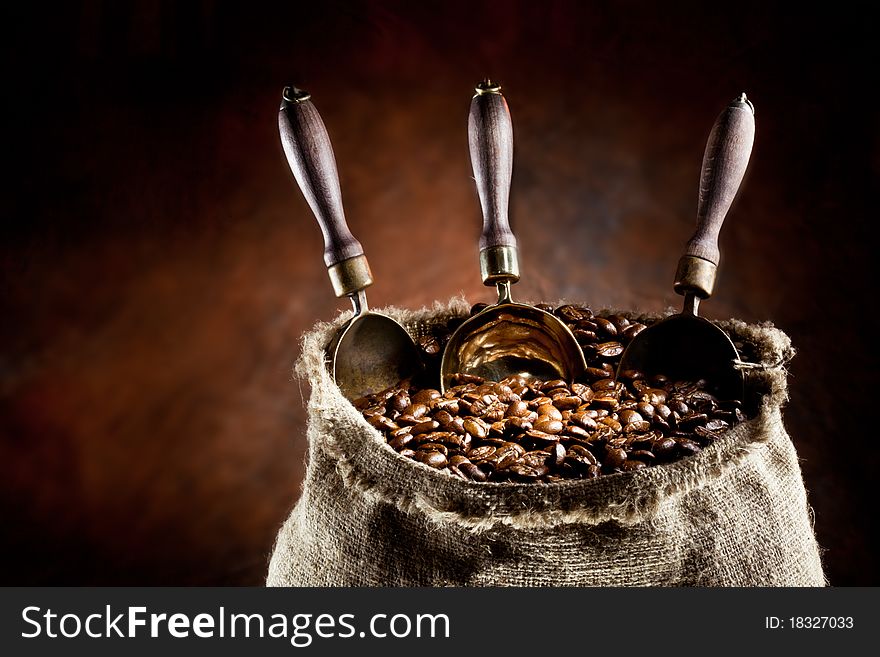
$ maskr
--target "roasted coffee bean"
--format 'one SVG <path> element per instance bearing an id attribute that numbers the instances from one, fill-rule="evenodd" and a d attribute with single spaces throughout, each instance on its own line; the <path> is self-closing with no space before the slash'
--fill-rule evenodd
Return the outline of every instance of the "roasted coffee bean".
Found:
<path id="1" fill-rule="evenodd" d="M 575 425 L 570 425 L 564 428 L 565 435 L 576 439 L 585 441 L 589 441 L 591 437 L 591 433 L 579 426 Z"/>
<path id="2" fill-rule="evenodd" d="M 580 397 L 565 394 L 561 395 L 553 396 L 553 405 L 558 409 L 563 410 L 570 410 L 578 408 L 583 402 Z"/>
<path id="3" fill-rule="evenodd" d="M 546 464 L 549 456 L 547 452 L 543 451 L 530 451 L 532 452 L 527 452 L 520 458 L 520 462 L 532 466 L 542 466 Z"/>
<path id="4" fill-rule="evenodd" d="M 645 468 L 646 464 L 642 461 L 638 460 L 628 460 L 622 464 L 621 468 L 625 471 L 633 471 Z"/>
<path id="5" fill-rule="evenodd" d="M 658 388 L 649 388 L 641 391 L 641 400 L 656 406 L 666 403 L 667 395 L 665 390 Z"/>
<path id="6" fill-rule="evenodd" d="M 598 395 L 592 400 L 592 404 L 598 408 L 613 411 L 619 407 L 619 401 L 617 397 L 603 393 Z"/>
<path id="7" fill-rule="evenodd" d="M 487 481 L 487 474 L 476 464 L 468 462 L 469 463 L 463 463 L 458 466 L 460 472 L 467 478 L 474 481 L 483 482 Z"/>
<path id="8" fill-rule="evenodd" d="M 596 367 L 588 366 L 585 371 L 585 373 L 589 378 L 594 379 L 600 379 L 609 377 L 609 372 L 603 369 Z"/>
<path id="9" fill-rule="evenodd" d="M 680 418 L 677 422 L 677 426 L 679 430 L 686 431 L 690 430 L 699 425 L 703 425 L 707 422 L 708 418 L 704 413 L 693 413 L 693 412 Z"/>
<path id="10" fill-rule="evenodd" d="M 597 427 L 597 421 L 590 415 L 588 411 L 583 412 L 573 413 L 568 420 L 575 425 L 580 427 L 588 431 L 594 431 Z"/>
<path id="11" fill-rule="evenodd" d="M 488 427 L 485 422 L 477 418 L 469 417 L 464 419 L 463 424 L 465 431 L 476 439 L 485 439 L 488 435 Z"/>
<path id="12" fill-rule="evenodd" d="M 685 455 L 692 455 L 698 453 L 701 449 L 698 443 L 688 438 L 678 438 L 676 440 L 679 451 Z"/>
<path id="13" fill-rule="evenodd" d="M 567 389 L 568 387 L 567 383 L 563 380 L 559 379 L 547 381 L 539 385 L 538 389 L 542 392 L 549 395 L 550 393 L 558 388 L 562 388 Z"/>
<path id="14" fill-rule="evenodd" d="M 532 465 L 519 461 L 521 462 L 516 462 L 509 466 L 509 471 L 518 478 L 531 481 L 543 477 L 549 473 L 549 468 L 545 465 Z"/>
<path id="15" fill-rule="evenodd" d="M 627 455 L 624 449 L 620 448 L 610 448 L 606 450 L 603 460 L 603 465 L 609 468 L 620 468 L 625 462 L 627 458 Z"/>
<path id="16" fill-rule="evenodd" d="M 527 403 L 520 400 L 512 402 L 508 407 L 505 414 L 507 418 L 514 417 L 522 418 L 529 413 L 529 409 Z"/>
<path id="17" fill-rule="evenodd" d="M 439 422 L 432 420 L 426 420 L 416 424 L 411 427 L 411 432 L 413 436 L 437 430 L 440 426 Z"/>
<path id="18" fill-rule="evenodd" d="M 399 451 L 402 449 L 413 440 L 413 436 L 407 433 L 392 439 L 388 443 L 395 451 Z"/>
<path id="19" fill-rule="evenodd" d="M 507 418 L 507 433 L 514 435 L 528 431 L 533 428 L 533 424 L 525 418 L 518 417 Z"/>
<path id="20" fill-rule="evenodd" d="M 673 438 L 664 437 L 658 440 L 655 440 L 652 446 L 652 452 L 659 458 L 664 458 L 670 456 L 676 449 L 677 444 Z"/>
<path id="21" fill-rule="evenodd" d="M 578 328 L 573 331 L 574 336 L 580 346 L 584 347 L 596 343 L 598 340 L 598 336 L 596 332 Z"/>
<path id="22" fill-rule="evenodd" d="M 555 314 L 565 321 L 574 323 L 580 320 L 593 318 L 593 313 L 588 307 L 573 305 L 570 304 L 561 306 L 555 310 Z"/>
<path id="23" fill-rule="evenodd" d="M 444 410 L 454 416 L 459 413 L 459 399 L 445 399 L 441 398 L 441 399 L 436 400 L 434 408 L 438 410 Z"/>
<path id="24" fill-rule="evenodd" d="M 422 351 L 429 356 L 436 356 L 442 349 L 440 342 L 435 336 L 423 336 L 418 339 L 418 344 Z"/>
<path id="25" fill-rule="evenodd" d="M 562 421 L 562 416 L 561 411 L 552 404 L 552 400 L 550 402 L 541 404 L 537 407 L 536 411 L 538 415 L 538 422 L 540 419 Z"/>
<path id="26" fill-rule="evenodd" d="M 429 442 L 418 445 L 417 451 L 432 452 L 439 452 L 446 456 L 448 455 L 448 448 L 440 443 L 433 442 Z"/>
<path id="27" fill-rule="evenodd" d="M 398 429 L 400 426 L 388 418 L 381 415 L 374 415 L 367 418 L 367 422 L 372 426 L 380 430 L 389 432 Z"/>
<path id="28" fill-rule="evenodd" d="M 441 397 L 440 391 L 433 389 L 423 389 L 411 396 L 411 404 L 421 403 L 426 404 L 433 400 Z"/>
<path id="29" fill-rule="evenodd" d="M 479 447 L 476 447 L 468 451 L 468 457 L 473 461 L 488 459 L 495 455 L 497 448 L 492 445 L 484 445 Z"/>
<path id="30" fill-rule="evenodd" d="M 612 432 L 619 433 L 623 430 L 621 423 L 614 419 L 610 417 L 604 417 L 599 420 L 599 423 L 611 428 Z"/>
<path id="31" fill-rule="evenodd" d="M 725 431 L 729 426 L 729 422 L 719 419 L 710 419 L 705 425 L 705 429 L 712 432 L 718 432 Z"/>
<path id="32" fill-rule="evenodd" d="M 635 323 L 625 328 L 622 333 L 622 336 L 625 340 L 630 341 L 634 338 L 646 328 L 645 324 Z"/>
<path id="33" fill-rule="evenodd" d="M 607 319 L 600 317 L 595 317 L 593 321 L 594 321 L 603 334 L 609 337 L 616 337 L 618 334 L 617 328 L 614 323 Z"/>
<path id="34" fill-rule="evenodd" d="M 446 467 L 447 463 L 448 463 L 447 458 L 443 453 L 435 451 L 426 452 L 424 451 L 415 451 L 414 458 L 424 464 L 434 468 L 441 468 Z"/>
<path id="35" fill-rule="evenodd" d="M 633 450 L 628 454 L 628 458 L 631 458 L 648 462 L 653 461 L 655 457 L 654 453 L 648 450 Z"/>
<path id="36" fill-rule="evenodd" d="M 400 391 L 389 398 L 386 404 L 386 408 L 388 412 L 396 411 L 402 414 L 411 403 L 410 398 L 406 391 Z"/>
<path id="37" fill-rule="evenodd" d="M 627 425 L 636 422 L 642 422 L 643 418 L 637 411 L 631 410 L 620 410 L 618 413 L 618 418 L 623 424 Z"/>
<path id="38" fill-rule="evenodd" d="M 556 420 L 546 415 L 544 416 L 539 416 L 538 420 L 534 425 L 534 430 L 550 434 L 559 434 L 563 429 L 563 424 L 561 420 Z"/>
<path id="39" fill-rule="evenodd" d="M 567 452 L 565 446 L 560 443 L 556 443 L 547 449 L 549 449 L 549 455 L 547 463 L 553 467 L 558 468 L 562 466 Z"/>
<path id="40" fill-rule="evenodd" d="M 540 445 L 546 445 L 555 443 L 560 440 L 560 436 L 535 429 L 525 432 L 525 436 L 529 438 L 537 444 Z"/>
<path id="41" fill-rule="evenodd" d="M 594 345 L 595 353 L 602 358 L 614 358 L 620 356 L 624 350 L 622 343 L 612 341 Z"/>

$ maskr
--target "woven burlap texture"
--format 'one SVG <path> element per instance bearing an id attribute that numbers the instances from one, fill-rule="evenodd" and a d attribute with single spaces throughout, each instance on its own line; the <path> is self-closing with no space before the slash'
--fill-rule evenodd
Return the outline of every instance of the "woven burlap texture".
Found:
<path id="1" fill-rule="evenodd" d="M 333 324 L 320 323 L 305 335 L 295 373 L 312 387 L 308 407 L 308 463 L 301 496 L 279 533 L 269 566 L 267 586 L 823 586 L 825 581 L 796 452 L 782 422 L 781 408 L 787 399 L 787 377 L 783 364 L 792 353 L 789 337 L 769 325 L 750 325 L 734 320 L 717 323 L 735 339 L 753 345 L 760 367 L 748 371 L 747 389 L 765 395 L 755 418 L 734 428 L 698 455 L 670 464 L 588 480 L 543 484 L 471 483 L 397 455 L 339 392 L 323 365 L 323 348 L 335 329 L 351 315 L 346 312 Z M 415 333 L 430 332 L 432 326 L 468 312 L 462 299 L 420 311 L 382 310 Z"/>

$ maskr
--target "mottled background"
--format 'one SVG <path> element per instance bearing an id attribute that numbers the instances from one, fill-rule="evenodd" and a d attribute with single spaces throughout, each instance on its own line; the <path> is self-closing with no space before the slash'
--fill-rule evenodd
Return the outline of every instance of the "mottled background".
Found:
<path id="1" fill-rule="evenodd" d="M 241 2 L 105 1 L 3 9 L 4 157 L 0 389 L 0 498 L 3 584 L 259 584 L 264 576 L 275 533 L 298 494 L 304 455 L 304 394 L 290 373 L 302 331 L 347 305 L 333 298 L 323 265 L 321 236 L 283 160 L 275 123 L 281 88 L 289 80 L 311 91 L 335 145 L 349 222 L 370 258 L 377 283 L 370 290 L 371 304 L 419 307 L 463 292 L 472 302 L 492 298 L 479 282 L 476 249 L 480 217 L 467 154 L 466 119 L 472 85 L 486 74 L 502 80 L 513 116 L 516 142 L 512 218 L 525 262 L 518 296 L 532 300 L 566 298 L 600 306 L 659 310 L 679 303 L 670 286 L 675 263 L 693 226 L 700 161 L 709 127 L 728 100 L 745 89 L 758 107 L 756 144 L 747 179 L 722 235 L 723 270 L 706 315 L 772 321 L 791 335 L 800 353 L 791 366 L 791 401 L 784 416 L 799 452 L 830 581 L 836 585 L 878 584 L 876 500 L 878 446 L 874 419 L 877 376 L 874 256 L 869 240 L 878 167 L 877 114 L 868 21 L 851 11 L 796 12 L 768 3 L 497 2 Z"/>

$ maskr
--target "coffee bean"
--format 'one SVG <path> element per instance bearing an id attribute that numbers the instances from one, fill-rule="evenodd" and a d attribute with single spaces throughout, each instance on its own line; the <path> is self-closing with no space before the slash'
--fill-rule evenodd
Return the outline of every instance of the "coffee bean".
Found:
<path id="1" fill-rule="evenodd" d="M 537 444 L 542 445 L 552 444 L 557 442 L 560 440 L 560 436 L 555 434 L 545 432 L 536 429 L 525 432 L 525 436 L 529 438 Z"/>
<path id="2" fill-rule="evenodd" d="M 535 430 L 550 434 L 557 434 L 561 432 L 563 428 L 563 424 L 561 420 L 557 420 L 553 419 L 549 416 L 545 415 L 546 416 L 539 416 L 538 420 L 534 425 Z"/>
<path id="3" fill-rule="evenodd" d="M 539 416 L 537 421 L 539 421 L 543 418 L 550 420 L 562 421 L 562 415 L 560 411 L 551 403 L 540 404 L 536 410 Z"/>
<path id="4" fill-rule="evenodd" d="M 485 439 L 488 435 L 488 428 L 485 423 L 476 418 L 469 417 L 464 419 L 463 424 L 465 431 L 476 439 Z"/>
<path id="5" fill-rule="evenodd" d="M 621 468 L 625 471 L 633 471 L 642 469 L 646 467 L 646 465 L 643 461 L 637 460 L 628 460 L 622 464 Z"/>
<path id="6" fill-rule="evenodd" d="M 597 342 L 598 340 L 598 336 L 596 332 L 578 328 L 573 331 L 574 336 L 580 346 L 585 347 Z"/>
<path id="7" fill-rule="evenodd" d="M 676 439 L 678 450 L 686 456 L 698 453 L 701 449 L 698 443 L 688 438 L 680 438 Z"/>
<path id="8" fill-rule="evenodd" d="M 619 420 L 626 425 L 630 424 L 634 422 L 642 422 L 643 418 L 637 411 L 629 410 L 621 410 L 618 414 Z"/>
<path id="9" fill-rule="evenodd" d="M 426 355 L 431 356 L 435 356 L 441 352 L 441 345 L 438 339 L 433 336 L 423 336 L 418 339 L 418 345 Z"/>
<path id="10" fill-rule="evenodd" d="M 579 426 L 575 425 L 570 425 L 564 428 L 565 435 L 581 440 L 586 441 L 590 441 L 591 433 Z"/>
<path id="11" fill-rule="evenodd" d="M 440 391 L 433 389 L 423 389 L 411 396 L 411 404 L 419 403 L 426 404 L 433 400 L 441 397 Z"/>
<path id="12" fill-rule="evenodd" d="M 493 457 L 497 448 L 492 445 L 485 445 L 483 446 L 474 448 L 468 451 L 468 457 L 473 461 L 488 459 Z"/>
<path id="13" fill-rule="evenodd" d="M 614 323 L 607 319 L 600 317 L 596 317 L 593 321 L 597 324 L 598 328 L 608 337 L 616 337 L 618 333 L 617 328 Z"/>
<path id="14" fill-rule="evenodd" d="M 464 476 L 473 481 L 484 482 L 487 480 L 487 474 L 476 464 L 468 462 L 469 463 L 464 463 L 458 466 L 459 470 Z"/>
<path id="15" fill-rule="evenodd" d="M 665 390 L 658 388 L 649 388 L 641 391 L 641 400 L 656 406 L 666 403 L 667 395 Z"/>
<path id="16" fill-rule="evenodd" d="M 442 453 L 437 451 L 423 452 L 425 451 L 416 451 L 414 455 L 415 459 L 433 468 L 443 468 L 448 464 L 447 457 Z"/>
<path id="17" fill-rule="evenodd" d="M 562 444 L 557 442 L 550 447 L 548 462 L 552 467 L 558 468 L 563 465 L 566 454 L 566 448 Z"/>
<path id="18" fill-rule="evenodd" d="M 653 442 L 652 451 L 658 458 L 664 458 L 670 455 L 675 451 L 677 444 L 672 438 L 664 437 Z"/>
<path id="19" fill-rule="evenodd" d="M 416 424 L 411 427 L 411 432 L 413 436 L 420 434 L 429 432 L 434 431 L 440 427 L 439 423 L 433 420 L 426 420 Z"/>
<path id="20" fill-rule="evenodd" d="M 680 418 L 677 423 L 677 427 L 681 430 L 685 431 L 690 430 L 699 425 L 703 425 L 707 422 L 708 418 L 704 413 L 693 413 L 693 412 Z"/>
<path id="21" fill-rule="evenodd" d="M 729 422 L 719 419 L 710 419 L 705 425 L 706 430 L 714 432 L 718 432 L 725 431 L 729 426 Z"/>
<path id="22" fill-rule="evenodd" d="M 589 319 L 593 317 L 592 311 L 588 308 L 584 306 L 572 305 L 571 304 L 561 306 L 555 310 L 555 314 L 565 321 L 573 323 L 585 319 Z"/>
<path id="23" fill-rule="evenodd" d="M 593 402 L 592 400 L 593 405 L 603 409 L 612 411 L 617 409 L 619 406 L 618 398 L 603 393 L 594 397 Z"/>
<path id="24" fill-rule="evenodd" d="M 630 341 L 634 338 L 646 328 L 645 324 L 635 323 L 625 328 L 622 333 L 622 336 L 625 340 Z"/>
<path id="25" fill-rule="evenodd" d="M 513 417 L 507 419 L 507 433 L 513 435 L 514 435 L 529 431 L 533 428 L 533 424 L 526 419 L 521 417 Z"/>
<path id="26" fill-rule="evenodd" d="M 408 433 L 394 438 L 388 443 L 395 451 L 399 451 L 402 449 L 413 440 L 413 436 Z"/>
<path id="27" fill-rule="evenodd" d="M 611 448 L 606 450 L 603 460 L 603 464 L 608 468 L 614 469 L 615 468 L 620 468 L 625 462 L 627 458 L 625 450 L 621 448 Z"/>
<path id="28" fill-rule="evenodd" d="M 374 415 L 367 418 L 367 422 L 372 426 L 382 431 L 390 431 L 398 429 L 400 426 L 388 418 L 381 415 Z"/>
<path id="29" fill-rule="evenodd" d="M 613 358 L 621 355 L 624 349 L 621 343 L 611 341 L 613 342 L 608 342 L 597 344 L 594 348 L 597 355 L 603 358 Z"/>

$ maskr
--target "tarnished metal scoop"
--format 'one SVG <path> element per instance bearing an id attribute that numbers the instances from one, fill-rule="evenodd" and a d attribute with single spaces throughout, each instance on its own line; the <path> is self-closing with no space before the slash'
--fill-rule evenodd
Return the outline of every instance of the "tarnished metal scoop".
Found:
<path id="1" fill-rule="evenodd" d="M 391 318 L 368 310 L 365 288 L 374 282 L 362 247 L 349 230 L 344 215 L 335 157 L 324 123 L 306 92 L 290 86 L 284 89 L 279 116 L 279 129 L 282 143 L 291 170 L 320 226 L 325 242 L 324 260 L 337 297 L 349 296 L 354 308 L 355 316 L 339 330 L 326 348 L 326 363 L 335 381 L 349 400 L 379 391 L 419 372 L 422 366 L 419 351 L 407 331 Z"/>
<path id="2" fill-rule="evenodd" d="M 499 86 L 487 80 L 479 84 L 471 103 L 469 119 L 469 136 L 471 160 L 483 212 L 483 230 L 480 242 L 480 266 L 484 284 L 498 287 L 498 301 L 466 321 L 452 334 L 444 352 L 441 365 L 441 390 L 450 387 L 452 375 L 458 373 L 475 374 L 494 381 L 513 375 L 545 380 L 560 378 L 570 382 L 586 368 L 582 350 L 568 327 L 553 315 L 528 305 L 512 302 L 510 287 L 520 279 L 517 244 L 508 222 L 508 206 L 512 167 L 512 126 L 508 108 Z"/>
<path id="3" fill-rule="evenodd" d="M 739 187 L 748 164 L 755 133 L 754 108 L 743 93 L 720 114 L 711 131 L 704 155 L 698 200 L 697 228 L 679 262 L 674 283 L 674 290 L 685 297 L 682 313 L 668 318 L 639 333 L 625 351 L 618 369 L 618 377 L 627 370 L 637 370 L 649 375 L 662 374 L 677 380 L 707 380 L 721 398 L 743 400 L 743 371 L 737 367 L 739 357 L 736 348 L 726 333 L 705 319 L 698 316 L 699 302 L 712 294 L 719 258 L 718 237 L 724 220 Z"/>

